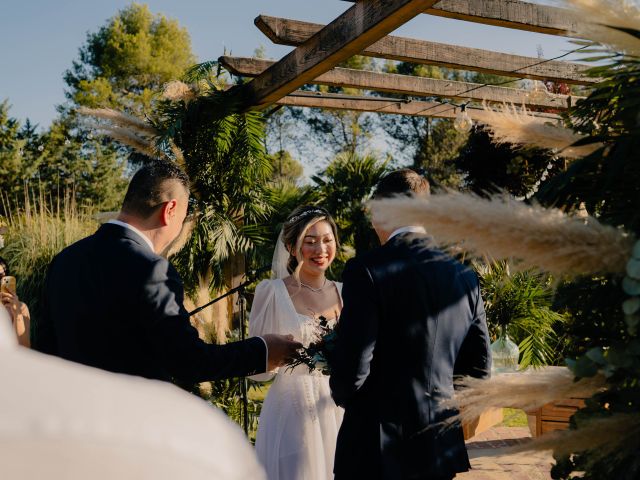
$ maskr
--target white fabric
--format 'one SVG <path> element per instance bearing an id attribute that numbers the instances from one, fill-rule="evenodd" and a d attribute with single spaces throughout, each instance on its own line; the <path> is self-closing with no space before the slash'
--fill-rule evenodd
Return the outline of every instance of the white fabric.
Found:
<path id="1" fill-rule="evenodd" d="M 394 237 L 395 236 L 404 233 L 415 233 L 426 234 L 426 231 L 424 227 L 420 226 L 404 226 L 406 227 L 401 227 L 393 231 L 390 235 L 387 241 Z"/>
<path id="2" fill-rule="evenodd" d="M 0 351 L 16 348 L 19 346 L 16 334 L 12 326 L 12 322 L 9 313 L 3 305 L 0 305 Z M 2 387 L 0 383 L 0 393 Z"/>
<path id="3" fill-rule="evenodd" d="M 135 227 L 125 222 L 115 219 L 110 220 L 105 223 L 111 224 L 115 224 L 128 229 L 132 231 L 141 237 L 146 243 L 150 247 L 151 251 L 155 252 L 154 246 L 152 242 L 145 234 Z"/>
<path id="4" fill-rule="evenodd" d="M 271 279 L 283 279 L 289 275 L 287 268 L 288 261 L 290 255 L 284 243 L 283 236 L 283 231 L 281 228 L 272 259 L 272 270 Z"/>
<path id="5" fill-rule="evenodd" d="M 264 479 L 264 474 L 249 443 L 238 427 L 216 408 L 168 383 L 111 373 L 69 362 L 20 347 L 6 339 L 7 335 L 15 335 L 7 327 L 5 316 L 0 310 L 0 478 L 16 480 L 112 480 L 196 480 L 227 479 L 231 480 Z"/>
<path id="6" fill-rule="evenodd" d="M 343 410 L 335 405 L 330 395 L 329 378 L 317 372 L 310 373 L 307 367 L 303 365 L 294 369 L 280 368 L 264 402 L 260 416 L 256 442 L 256 452 L 260 461 L 265 468 L 269 480 L 316 480 L 333 479 L 333 466 L 337 436 L 343 415 Z M 296 312 L 283 279 L 263 280 L 257 287 L 249 322 L 250 336 L 268 333 L 289 334 L 306 346 L 314 338 L 317 320 Z M 264 374 L 252 378 L 260 380 L 268 379 L 269 375 Z M 340 294 L 342 284 L 336 284 Z"/>

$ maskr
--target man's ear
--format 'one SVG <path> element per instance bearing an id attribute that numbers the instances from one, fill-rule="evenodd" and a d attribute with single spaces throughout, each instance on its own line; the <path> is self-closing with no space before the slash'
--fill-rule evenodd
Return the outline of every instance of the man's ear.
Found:
<path id="1" fill-rule="evenodd" d="M 164 203 L 161 209 L 161 218 L 162 226 L 166 226 L 170 223 L 172 218 L 176 216 L 177 210 L 177 199 L 172 199 Z"/>

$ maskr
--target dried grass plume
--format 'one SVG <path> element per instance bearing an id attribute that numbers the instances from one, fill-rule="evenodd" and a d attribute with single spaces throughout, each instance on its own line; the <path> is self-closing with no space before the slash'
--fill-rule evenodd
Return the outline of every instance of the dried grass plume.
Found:
<path id="1" fill-rule="evenodd" d="M 98 133 L 109 137 L 151 158 L 160 157 L 171 159 L 157 147 L 157 142 L 161 135 L 159 131 L 147 122 L 128 114 L 111 109 L 105 108 L 92 109 L 85 107 L 81 107 L 76 111 L 82 115 L 99 121 L 92 124 Z M 184 157 L 182 152 L 171 140 L 169 146 L 175 160 L 179 165 L 184 166 Z"/>
<path id="2" fill-rule="evenodd" d="M 188 85 L 180 81 L 173 81 L 166 84 L 163 91 L 163 97 L 173 102 L 182 101 L 188 103 L 196 98 L 196 94 L 194 90 Z"/>
<path id="3" fill-rule="evenodd" d="M 487 256 L 496 259 L 517 259 L 522 268 L 536 267 L 561 276 L 574 276 L 586 274 L 624 272 L 634 239 L 620 230 L 601 224 L 594 217 L 580 218 L 570 216 L 557 209 L 546 209 L 536 205 L 528 205 L 504 196 L 495 196 L 489 199 L 481 198 L 475 195 L 452 192 L 422 198 L 402 197 L 369 201 L 374 223 L 390 231 L 401 226 L 422 224 L 438 243 L 457 246 L 477 257 Z"/>
<path id="4" fill-rule="evenodd" d="M 574 12 L 578 19 L 574 24 L 575 28 L 574 34 L 604 45 L 617 52 L 623 52 L 629 55 L 640 57 L 640 39 L 632 35 L 610 27 L 616 27 L 635 30 L 640 30 L 640 7 L 637 2 L 626 0 L 560 0 L 562 6 Z"/>
<path id="5" fill-rule="evenodd" d="M 484 107 L 485 115 L 482 121 L 490 130 L 492 138 L 495 143 L 510 143 L 516 145 L 523 145 L 556 150 L 558 155 L 567 158 L 577 158 L 585 156 L 593 152 L 602 146 L 601 142 L 579 146 L 570 146 L 585 137 L 577 134 L 570 129 L 548 122 L 541 122 L 539 118 L 532 115 L 526 108 L 516 109 L 514 105 L 502 105 L 498 110 L 489 108 L 485 103 Z"/>
<path id="6" fill-rule="evenodd" d="M 478 418 L 482 412 L 490 408 L 498 408 L 507 407 L 528 410 L 537 409 L 543 405 L 560 399 L 573 397 L 586 398 L 590 397 L 605 387 L 605 379 L 601 375 L 574 381 L 574 376 L 568 368 L 562 367 L 546 367 L 539 369 L 526 371 L 515 374 L 498 374 L 487 380 L 468 377 L 459 382 L 460 389 L 456 393 L 455 397 L 444 402 L 444 406 L 460 408 L 460 414 L 454 418 L 465 423 Z"/>
<path id="7" fill-rule="evenodd" d="M 555 431 L 546 433 L 530 442 L 494 452 L 491 455 L 510 455 L 520 453 L 526 453 L 552 450 L 557 456 L 568 455 L 580 452 L 589 451 L 591 460 L 602 459 L 611 455 L 637 448 L 637 441 L 640 436 L 640 417 L 636 414 L 614 414 L 609 417 L 601 418 L 594 418 L 581 422 L 578 429 Z"/>

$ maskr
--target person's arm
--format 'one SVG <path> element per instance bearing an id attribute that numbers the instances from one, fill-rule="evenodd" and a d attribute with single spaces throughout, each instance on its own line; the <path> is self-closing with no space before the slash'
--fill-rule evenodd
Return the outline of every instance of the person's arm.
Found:
<path id="1" fill-rule="evenodd" d="M 174 377 L 186 382 L 197 382 L 257 374 L 267 371 L 265 342 L 260 338 L 253 338 L 243 341 L 220 345 L 207 344 L 198 337 L 197 330 L 191 326 L 188 313 L 183 306 L 183 286 L 178 274 L 172 266 L 163 258 L 155 262 L 144 283 L 141 296 L 141 311 L 148 333 L 148 337 L 167 371 Z"/>
<path id="2" fill-rule="evenodd" d="M 27 347 L 30 347 L 30 315 L 28 307 L 24 303 L 20 301 L 18 295 L 15 293 L 5 291 L 1 293 L 0 297 L 3 304 L 9 313 L 12 321 L 12 324 L 20 345 Z"/>
<path id="3" fill-rule="evenodd" d="M 20 301 L 20 306 L 19 313 L 16 319 L 16 331 L 18 338 L 19 344 L 25 347 L 30 348 L 31 343 L 30 340 L 30 312 L 26 304 Z"/>
<path id="4" fill-rule="evenodd" d="M 474 293 L 477 297 L 473 321 L 464 340 L 455 363 L 454 372 L 454 376 L 470 376 L 478 378 L 489 378 L 491 370 L 491 359 L 490 340 L 486 320 L 486 316 L 483 302 L 478 284 Z"/>
<path id="5" fill-rule="evenodd" d="M 378 313 L 375 287 L 369 271 L 359 260 L 353 259 L 348 262 L 343 273 L 343 307 L 336 330 L 337 336 L 337 343 L 331 359 L 331 371 L 330 384 L 333 398 L 336 404 L 344 407 L 362 386 L 370 373 L 370 365 L 375 347 L 378 331 Z"/>

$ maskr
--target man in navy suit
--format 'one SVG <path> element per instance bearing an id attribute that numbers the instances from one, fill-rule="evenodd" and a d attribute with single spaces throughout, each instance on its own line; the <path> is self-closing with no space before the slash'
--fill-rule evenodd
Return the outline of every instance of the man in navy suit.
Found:
<path id="1" fill-rule="evenodd" d="M 36 349 L 69 360 L 115 372 L 165 380 L 174 379 L 189 383 L 261 373 L 281 365 L 299 345 L 284 336 L 267 335 L 224 345 L 209 345 L 200 340 L 183 305 L 183 283 L 175 268 L 159 254 L 179 235 L 186 216 L 189 196 L 189 179 L 181 169 L 171 162 L 154 160 L 142 167 L 132 178 L 118 218 L 101 226 L 96 233 L 66 248 L 56 256 L 49 268 L 46 281 L 44 318 L 38 329 Z"/>
<path id="2" fill-rule="evenodd" d="M 343 308 L 337 328 L 338 342 L 331 363 L 332 370 L 330 384 L 335 402 L 346 410 L 338 438 L 334 470 L 336 480 L 360 478 L 375 479 L 412 479 L 447 480 L 470 467 L 460 424 L 442 428 L 439 424 L 457 412 L 440 407 L 440 400 L 452 397 L 454 375 L 488 376 L 490 369 L 489 339 L 478 279 L 474 272 L 434 247 L 423 227 L 405 226 L 389 232 L 373 224 L 383 246 L 348 261 L 343 274 Z M 375 199 L 400 195 L 429 195 L 429 183 L 414 171 L 403 169 L 391 173 L 381 180 L 376 189 Z"/>

